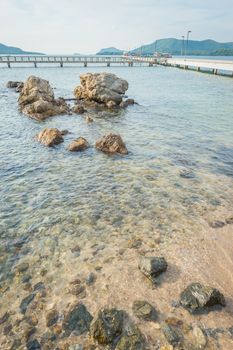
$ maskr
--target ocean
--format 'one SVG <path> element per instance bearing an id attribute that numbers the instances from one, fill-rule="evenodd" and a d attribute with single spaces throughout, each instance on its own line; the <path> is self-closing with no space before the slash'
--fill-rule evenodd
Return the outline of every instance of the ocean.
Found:
<path id="1" fill-rule="evenodd" d="M 36 334 L 39 340 L 45 330 L 45 324 L 40 320 L 52 304 L 61 310 L 78 298 L 67 291 L 70 281 L 76 277 L 83 279 L 93 271 L 98 277 L 95 291 L 87 288 L 84 300 L 93 313 L 107 303 L 120 305 L 127 308 L 134 293 L 129 283 L 141 283 L 137 278 L 130 282 L 130 273 L 125 270 L 127 262 L 136 262 L 138 251 L 128 247 L 131 241 L 142 240 L 146 252 L 167 253 L 171 263 L 175 250 L 181 256 L 178 265 L 186 277 L 179 282 L 179 288 L 192 277 L 190 273 L 196 262 L 191 263 L 186 255 L 192 256 L 197 237 L 204 228 L 209 231 L 209 220 L 219 219 L 218 213 L 231 213 L 233 205 L 233 116 L 232 79 L 173 68 L 137 66 L 131 67 L 93 67 L 37 67 L 0 68 L 0 179 L 1 204 L 0 219 L 0 275 L 2 311 L 13 310 L 12 324 L 16 323 L 20 301 L 27 295 L 36 283 L 43 281 L 47 289 L 47 294 L 41 302 L 44 306 L 36 312 L 39 319 Z M 86 124 L 84 117 L 79 115 L 67 115 L 52 117 L 42 122 L 38 122 L 19 113 L 16 92 L 5 87 L 8 80 L 25 81 L 28 76 L 35 75 L 48 80 L 54 89 L 56 97 L 72 98 L 74 89 L 79 83 L 79 75 L 88 72 L 98 72 L 109 71 L 127 80 L 129 84 L 128 97 L 136 99 L 138 104 L 116 113 L 95 114 L 93 123 Z M 120 133 L 130 153 L 125 156 L 103 154 L 95 149 L 94 144 L 99 137 L 109 132 Z M 59 129 L 68 129 L 71 133 L 65 136 L 65 142 L 53 148 L 46 148 L 34 140 L 34 136 L 45 127 L 55 127 Z M 71 140 L 80 136 L 86 138 L 92 147 L 80 153 L 69 153 L 66 148 Z M 15 273 L 15 267 L 22 262 L 28 263 L 29 286 L 27 290 L 20 274 Z M 14 337 L 5 334 L 0 341 L 5 350 Z M 220 314 L 227 327 L 230 315 Z M 212 316 L 212 322 L 217 323 L 217 317 Z M 222 287 L 229 296 L 229 289 Z M 140 285 L 137 289 L 144 295 Z M 207 280 L 213 278 L 207 274 Z"/>

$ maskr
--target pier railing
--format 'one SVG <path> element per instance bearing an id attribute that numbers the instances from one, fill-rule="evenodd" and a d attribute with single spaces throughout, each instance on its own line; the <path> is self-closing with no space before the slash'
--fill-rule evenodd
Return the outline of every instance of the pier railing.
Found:
<path id="1" fill-rule="evenodd" d="M 129 66 L 133 66 L 134 63 L 147 63 L 150 65 L 156 63 L 154 57 L 146 57 L 124 56 L 83 56 L 69 55 L 67 56 L 59 55 L 5 55 L 0 55 L 0 63 L 6 64 L 9 68 L 12 66 L 20 64 L 31 64 L 36 67 L 40 64 L 57 64 L 62 67 L 68 64 L 82 64 L 86 67 L 89 64 L 106 64 L 108 67 L 112 64 L 126 64 Z"/>

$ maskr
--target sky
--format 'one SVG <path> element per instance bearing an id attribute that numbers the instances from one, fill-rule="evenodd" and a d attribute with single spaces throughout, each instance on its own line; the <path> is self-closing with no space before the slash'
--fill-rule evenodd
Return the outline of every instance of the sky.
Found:
<path id="1" fill-rule="evenodd" d="M 21 48 L 28 51 L 35 51 L 50 54 L 96 53 L 99 49 L 113 46 L 124 50 L 128 50 L 163 38 L 180 38 L 191 30 L 191 39 L 196 40 L 212 39 L 223 42 L 233 41 L 233 0 L 114 0 L 0 0 L 0 43 Z"/>

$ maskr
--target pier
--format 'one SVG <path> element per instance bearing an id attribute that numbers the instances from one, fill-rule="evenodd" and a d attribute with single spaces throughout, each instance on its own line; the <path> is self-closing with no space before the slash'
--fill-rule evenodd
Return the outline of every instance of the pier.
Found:
<path id="1" fill-rule="evenodd" d="M 146 65 L 151 67 L 159 65 L 167 67 L 174 67 L 189 70 L 196 70 L 197 72 L 210 73 L 216 75 L 221 75 L 233 77 L 233 61 L 229 60 L 217 60 L 191 58 L 169 58 L 149 56 L 148 57 L 142 56 L 130 56 L 126 55 L 120 56 L 98 56 L 92 55 L 86 56 L 70 55 L 66 56 L 62 55 L 0 55 L 0 67 L 4 66 L 8 68 L 22 66 L 32 66 L 36 68 L 42 66 L 59 66 L 62 68 L 71 65 L 80 65 L 84 67 L 99 65 L 110 67 L 110 66 L 121 65 L 131 67 L 135 65 Z"/>
<path id="2" fill-rule="evenodd" d="M 173 67 L 190 70 L 195 70 L 198 72 L 206 73 L 210 73 L 216 75 L 221 75 L 233 77 L 233 61 L 231 60 L 218 60 L 212 59 L 214 60 L 207 59 L 187 58 L 189 59 L 181 58 L 161 58 L 158 60 L 158 64 L 165 65 L 163 66 Z"/>
<path id="3" fill-rule="evenodd" d="M 108 68 L 112 65 L 126 65 L 131 67 L 135 64 L 144 63 L 150 66 L 156 64 L 155 58 L 151 57 L 145 57 L 123 56 L 83 56 L 73 55 L 65 56 L 61 55 L 57 56 L 53 55 L 7 55 L 0 55 L 0 65 L 3 65 L 9 68 L 23 65 L 26 66 L 30 65 L 36 68 L 40 66 L 47 65 L 57 65 L 61 67 L 72 65 L 81 65 L 85 67 L 92 65 L 106 65 Z"/>

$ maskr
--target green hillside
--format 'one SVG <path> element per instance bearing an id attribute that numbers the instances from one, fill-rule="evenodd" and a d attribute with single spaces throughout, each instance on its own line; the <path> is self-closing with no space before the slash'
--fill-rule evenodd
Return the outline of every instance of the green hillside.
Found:
<path id="1" fill-rule="evenodd" d="M 192 55 L 233 55 L 233 42 L 224 43 L 220 43 L 213 40 L 205 40 L 201 41 L 189 40 L 188 45 L 187 54 Z M 161 39 L 147 45 L 144 45 L 131 51 L 131 53 L 136 54 L 142 54 L 147 55 L 152 54 L 156 51 L 169 53 L 173 55 L 177 55 L 181 54 L 182 47 L 183 43 L 182 39 L 169 38 L 167 39 Z M 185 43 L 186 46 L 186 40 Z M 184 54 L 184 49 L 183 52 Z"/>
<path id="2" fill-rule="evenodd" d="M 19 48 L 15 47 L 8 46 L 0 43 L 0 54 L 4 54 L 9 55 L 14 54 L 19 55 L 29 54 L 44 55 L 41 53 L 35 52 L 31 52 L 25 51 Z"/>

